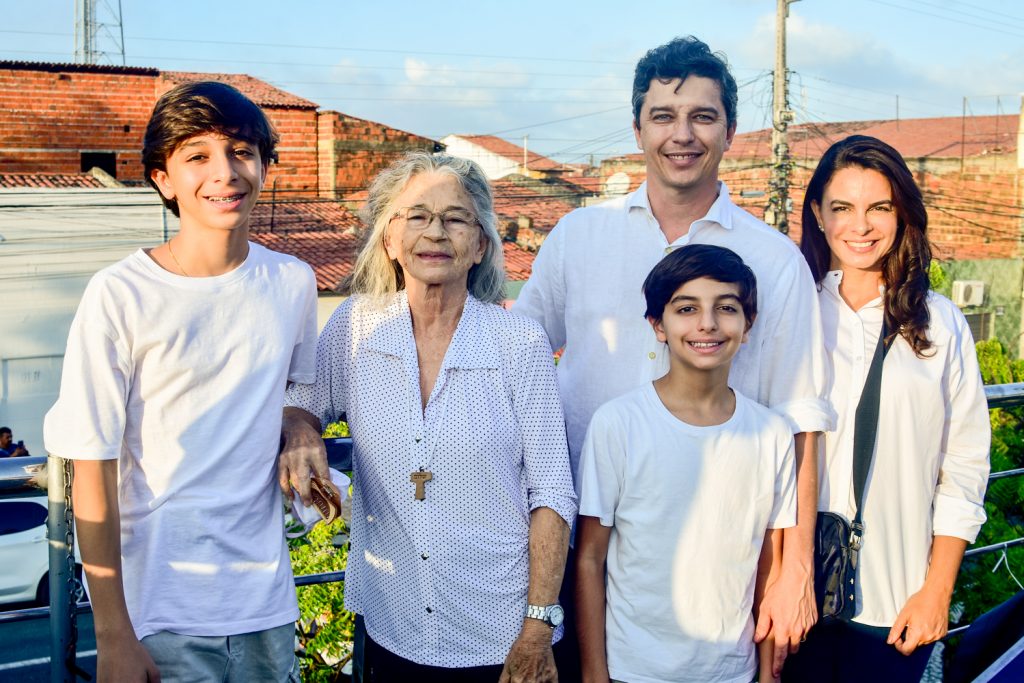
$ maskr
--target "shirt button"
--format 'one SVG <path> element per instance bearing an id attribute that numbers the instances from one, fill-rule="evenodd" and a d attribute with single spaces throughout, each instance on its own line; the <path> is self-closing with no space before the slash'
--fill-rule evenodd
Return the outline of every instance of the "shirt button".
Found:
<path id="1" fill-rule="evenodd" d="M 428 554 L 424 552 L 424 553 L 421 554 L 421 559 L 423 560 L 427 560 L 428 558 Z"/>
<path id="2" fill-rule="evenodd" d="M 666 255 L 672 253 L 673 250 L 672 247 L 667 247 L 663 250 Z"/>
<path id="3" fill-rule="evenodd" d="M 648 358 L 652 360 L 654 360 L 656 357 L 656 353 L 652 351 L 648 353 Z"/>
<path id="4" fill-rule="evenodd" d="M 433 612 L 432 608 L 428 606 L 427 608 L 426 606 L 426 611 L 428 614 Z"/>

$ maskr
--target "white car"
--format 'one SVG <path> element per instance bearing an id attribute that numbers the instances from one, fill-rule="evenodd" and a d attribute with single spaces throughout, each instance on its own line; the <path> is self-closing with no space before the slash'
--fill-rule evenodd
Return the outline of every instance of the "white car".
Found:
<path id="1" fill-rule="evenodd" d="M 47 521 L 47 499 L 45 495 L 20 498 L 0 499 L 0 604 L 20 602 L 35 602 L 41 605 L 49 605 Z M 76 546 L 76 598 L 81 601 L 84 593 L 81 582 L 81 562 Z"/>

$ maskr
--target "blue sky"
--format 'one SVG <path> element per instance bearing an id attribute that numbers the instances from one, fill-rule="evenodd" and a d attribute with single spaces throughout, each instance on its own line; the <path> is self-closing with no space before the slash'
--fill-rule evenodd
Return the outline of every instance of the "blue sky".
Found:
<path id="1" fill-rule="evenodd" d="M 740 131 L 765 127 L 769 117 L 774 49 L 775 0 L 645 0 L 641 2 L 522 0 L 515 2 L 346 1 L 230 2 L 122 0 L 127 64 L 178 70 L 249 73 L 327 107 L 438 139 L 448 133 L 496 133 L 517 141 L 529 134 L 529 147 L 567 162 L 635 151 L 628 105 L 633 65 L 645 50 L 675 37 L 693 33 L 727 55 L 740 85 Z M 969 114 L 1018 113 L 1024 84 L 1024 5 L 986 0 L 802 0 L 791 6 L 788 28 L 792 104 L 799 122 L 892 118 L 899 117 L 960 116 L 966 96 Z M 74 48 L 74 0 L 0 0 L 0 59 L 71 62 Z M 98 0 L 100 21 L 107 19 L 118 0 Z M 103 37 L 100 46 L 113 51 L 114 41 Z"/>

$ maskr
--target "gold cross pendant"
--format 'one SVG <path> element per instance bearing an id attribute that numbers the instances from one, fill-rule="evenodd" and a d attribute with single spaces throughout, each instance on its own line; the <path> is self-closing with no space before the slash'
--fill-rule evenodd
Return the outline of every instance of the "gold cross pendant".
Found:
<path id="1" fill-rule="evenodd" d="M 416 485 L 415 496 L 416 500 L 425 500 L 425 483 L 433 479 L 431 471 L 422 470 L 414 471 L 410 476 L 410 481 Z"/>

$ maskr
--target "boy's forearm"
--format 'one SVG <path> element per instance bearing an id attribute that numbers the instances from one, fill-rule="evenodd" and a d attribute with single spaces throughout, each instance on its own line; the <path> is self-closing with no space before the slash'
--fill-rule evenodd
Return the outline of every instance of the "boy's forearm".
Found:
<path id="1" fill-rule="evenodd" d="M 606 648 L 606 605 L 605 562 L 608 542 L 594 544 L 590 543 L 585 528 L 584 518 L 580 517 L 578 528 L 575 592 L 576 604 L 576 627 L 579 644 L 582 676 L 584 683 L 606 683 L 609 679 Z"/>
<path id="2" fill-rule="evenodd" d="M 119 510 L 117 496 L 117 460 L 79 461 L 74 462 L 73 499 L 77 535 L 84 568 L 88 578 L 91 600 L 95 617 L 95 630 L 98 641 L 127 636 L 135 637 L 126 606 L 122 579 Z"/>

